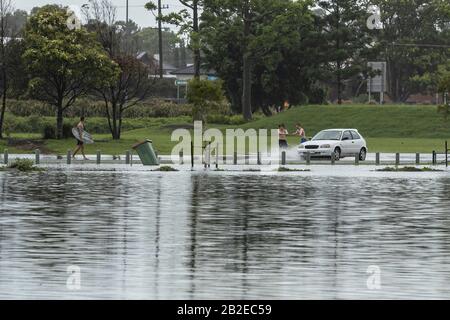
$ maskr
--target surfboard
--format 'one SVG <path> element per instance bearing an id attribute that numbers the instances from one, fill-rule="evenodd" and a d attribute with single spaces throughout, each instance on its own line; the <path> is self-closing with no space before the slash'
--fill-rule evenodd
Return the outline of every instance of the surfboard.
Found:
<path id="1" fill-rule="evenodd" d="M 83 139 L 82 139 L 84 143 L 89 144 L 93 144 L 94 142 L 94 141 L 89 133 L 85 131 L 83 131 L 82 134 Z M 72 133 L 74 137 L 78 140 L 80 140 L 79 131 L 76 127 L 72 129 Z"/>

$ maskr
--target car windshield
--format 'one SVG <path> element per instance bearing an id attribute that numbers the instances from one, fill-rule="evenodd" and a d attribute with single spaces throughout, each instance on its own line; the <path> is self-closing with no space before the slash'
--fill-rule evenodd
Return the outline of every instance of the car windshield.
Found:
<path id="1" fill-rule="evenodd" d="M 319 133 L 312 139 L 312 141 L 329 140 L 340 140 L 342 131 L 323 131 Z"/>

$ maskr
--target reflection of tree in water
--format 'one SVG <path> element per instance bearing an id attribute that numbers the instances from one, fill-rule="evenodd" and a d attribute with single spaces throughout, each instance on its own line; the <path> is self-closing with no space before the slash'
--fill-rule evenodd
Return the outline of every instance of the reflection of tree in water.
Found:
<path id="1" fill-rule="evenodd" d="M 114 213 L 114 208 L 123 207 L 121 203 L 124 193 L 123 184 L 119 183 L 120 178 L 115 174 L 79 173 L 58 173 L 53 172 L 27 175 L 8 175 L 4 177 L 2 197 L 2 203 L 21 204 L 21 209 L 16 209 L 10 212 L 13 223 L 8 224 L 8 232 L 16 234 L 15 245 L 25 252 L 33 252 L 36 258 L 34 262 L 43 267 L 52 267 L 61 262 L 55 255 L 46 259 L 46 254 L 59 253 L 65 257 L 64 265 L 76 264 L 80 261 L 89 261 L 91 255 L 110 254 L 113 247 L 119 249 L 113 245 L 117 238 L 116 230 L 121 224 L 122 217 Z"/>
<path id="2" fill-rule="evenodd" d="M 319 204 L 315 198 L 318 193 L 328 192 L 328 190 L 319 190 L 310 179 L 294 178 L 283 176 L 263 176 L 257 175 L 235 176 L 192 175 L 191 227 L 191 258 L 189 266 L 193 274 L 201 274 L 202 269 L 224 268 L 228 272 L 246 274 L 262 267 L 275 273 L 281 270 L 286 259 L 290 256 L 298 262 L 307 262 L 311 257 L 311 248 L 314 238 L 318 236 L 317 232 L 323 228 L 315 215 L 316 209 L 321 208 L 326 218 L 324 231 L 334 235 L 336 226 L 336 214 L 339 207 L 333 199 L 339 196 L 339 191 L 330 196 L 330 200 Z"/>

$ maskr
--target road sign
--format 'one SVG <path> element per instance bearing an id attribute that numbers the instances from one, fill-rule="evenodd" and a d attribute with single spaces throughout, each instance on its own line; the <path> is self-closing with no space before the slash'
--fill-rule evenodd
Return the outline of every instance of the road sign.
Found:
<path id="1" fill-rule="evenodd" d="M 175 83 L 176 86 L 186 86 L 188 84 L 188 80 L 176 80 Z"/>
<path id="2" fill-rule="evenodd" d="M 369 93 L 377 93 L 386 92 L 387 87 L 386 85 L 387 81 L 386 72 L 386 62 L 369 62 L 368 65 L 369 68 L 378 73 L 376 76 L 369 78 L 368 84 L 368 88 L 367 89 Z"/>

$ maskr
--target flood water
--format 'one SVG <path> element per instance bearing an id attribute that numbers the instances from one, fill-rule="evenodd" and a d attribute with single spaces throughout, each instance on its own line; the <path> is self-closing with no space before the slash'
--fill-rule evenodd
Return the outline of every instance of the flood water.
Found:
<path id="1" fill-rule="evenodd" d="M 0 299 L 57 299 L 311 299 L 450 298 L 450 178 L 448 174 L 423 173 L 412 175 L 352 175 L 329 176 L 298 173 L 292 174 L 179 172 L 175 173 L 133 172 L 70 172 L 50 171 L 46 173 L 20 174 L 0 171 Z M 79 268 L 79 291 L 67 286 L 69 266 Z M 380 286 L 368 287 L 367 282 L 374 267 Z"/>

